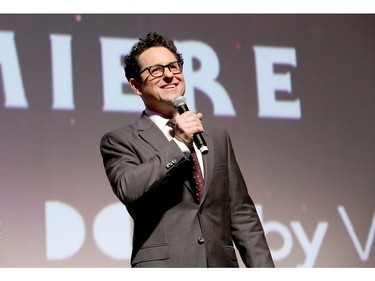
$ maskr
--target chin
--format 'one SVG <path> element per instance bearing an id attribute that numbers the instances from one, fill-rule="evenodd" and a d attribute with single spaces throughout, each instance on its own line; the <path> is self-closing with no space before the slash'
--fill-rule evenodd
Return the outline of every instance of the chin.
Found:
<path id="1" fill-rule="evenodd" d="M 183 96 L 181 94 L 177 93 L 171 93 L 168 95 L 168 99 L 171 103 L 176 97 L 181 96 Z"/>

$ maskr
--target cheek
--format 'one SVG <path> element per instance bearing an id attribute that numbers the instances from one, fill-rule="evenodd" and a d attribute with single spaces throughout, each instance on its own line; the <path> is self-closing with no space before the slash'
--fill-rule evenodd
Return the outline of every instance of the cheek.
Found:
<path id="1" fill-rule="evenodd" d="M 184 77 L 180 77 L 182 78 L 178 79 L 179 81 L 179 87 L 183 88 L 184 90 L 185 88 L 185 84 L 186 86 Z"/>

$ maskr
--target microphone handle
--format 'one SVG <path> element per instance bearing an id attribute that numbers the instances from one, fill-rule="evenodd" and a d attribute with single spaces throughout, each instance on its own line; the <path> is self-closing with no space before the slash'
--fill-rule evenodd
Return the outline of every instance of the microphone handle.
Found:
<path id="1" fill-rule="evenodd" d="M 187 105 L 186 104 L 183 104 L 179 105 L 177 109 L 180 115 L 187 111 L 190 111 Z"/>
<path id="2" fill-rule="evenodd" d="M 197 133 L 193 135 L 193 140 L 195 144 L 202 154 L 206 154 L 208 153 L 208 149 L 205 141 L 201 133 Z M 177 109 L 180 115 L 185 112 L 189 110 L 186 104 L 182 104 L 178 106 Z"/>

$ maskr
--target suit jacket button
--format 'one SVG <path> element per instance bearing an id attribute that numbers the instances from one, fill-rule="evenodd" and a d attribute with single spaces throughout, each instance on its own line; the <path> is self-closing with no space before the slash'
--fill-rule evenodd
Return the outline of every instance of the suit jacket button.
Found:
<path id="1" fill-rule="evenodd" d="M 166 164 L 166 168 L 168 169 L 172 167 L 173 165 L 177 163 L 177 160 L 173 159 L 172 161 Z"/>
<path id="2" fill-rule="evenodd" d="M 203 244 L 204 242 L 204 237 L 200 236 L 198 238 L 198 242 L 199 244 Z"/>

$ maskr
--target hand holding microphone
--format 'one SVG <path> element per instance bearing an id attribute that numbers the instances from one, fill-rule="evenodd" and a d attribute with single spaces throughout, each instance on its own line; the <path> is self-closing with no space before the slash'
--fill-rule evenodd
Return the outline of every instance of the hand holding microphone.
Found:
<path id="1" fill-rule="evenodd" d="M 177 109 L 178 113 L 181 115 L 185 112 L 190 111 L 186 103 L 186 101 L 185 97 L 181 96 L 177 96 L 172 102 L 173 106 Z M 206 154 L 208 153 L 208 149 L 205 141 L 201 133 L 198 132 L 193 135 L 193 140 L 195 144 L 202 154 Z"/>

